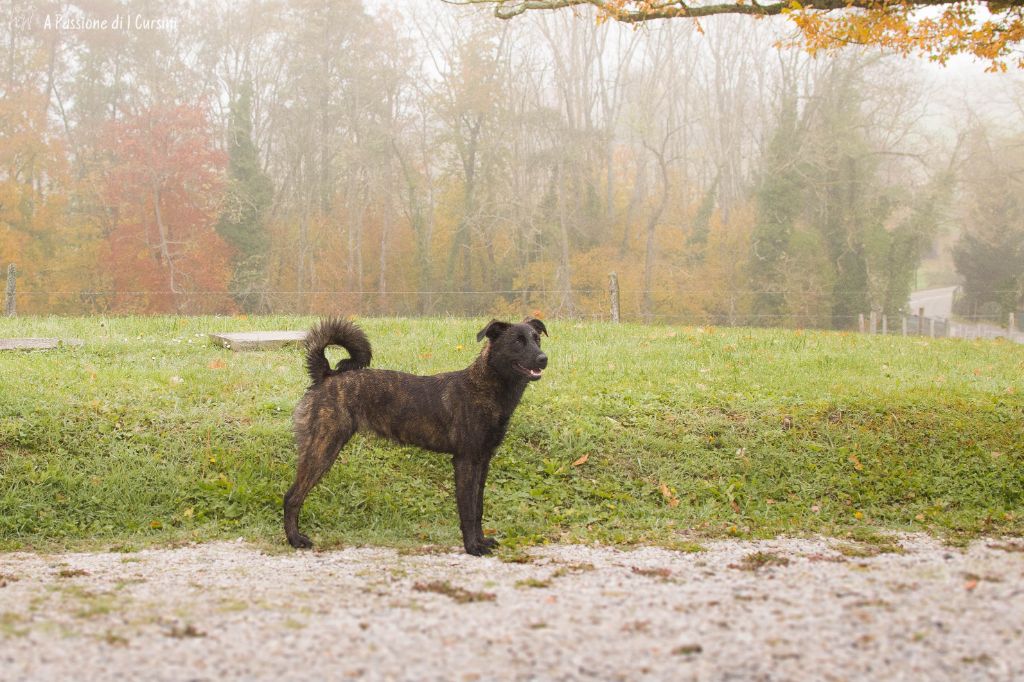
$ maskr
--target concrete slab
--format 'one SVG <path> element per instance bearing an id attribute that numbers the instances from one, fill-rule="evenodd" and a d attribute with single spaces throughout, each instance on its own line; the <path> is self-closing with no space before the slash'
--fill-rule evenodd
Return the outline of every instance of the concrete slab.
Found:
<path id="1" fill-rule="evenodd" d="M 84 345 L 83 341 L 79 339 L 71 338 L 62 339 L 58 338 L 0 338 L 0 350 L 42 350 L 55 349 L 64 346 L 80 347 Z"/>
<path id="2" fill-rule="evenodd" d="M 301 343 L 306 337 L 306 331 L 260 331 L 258 332 L 212 333 L 208 335 L 213 343 L 237 352 L 271 349 Z"/>

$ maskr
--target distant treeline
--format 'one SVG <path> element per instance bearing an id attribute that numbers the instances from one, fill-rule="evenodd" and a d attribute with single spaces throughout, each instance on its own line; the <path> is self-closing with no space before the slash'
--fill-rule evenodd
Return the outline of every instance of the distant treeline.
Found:
<path id="1" fill-rule="evenodd" d="M 111 14 L 142 15 L 148 29 L 97 29 L 100 13 L 75 15 L 61 28 L 48 2 L 13 2 L 4 7 L 0 113 L 0 265 L 18 264 L 18 310 L 23 313 L 264 312 L 395 314 L 511 314 L 535 310 L 558 316 L 608 316 L 608 273 L 618 273 L 624 318 L 847 328 L 869 309 L 894 315 L 905 303 L 920 262 L 940 234 L 960 234 L 955 261 L 965 281 L 964 310 L 997 316 L 1020 305 L 1024 274 L 1024 120 L 986 121 L 982 114 L 935 116 L 938 96 L 916 64 L 853 51 L 829 59 L 776 49 L 778 24 L 723 17 L 704 26 L 671 21 L 637 30 L 567 13 L 535 14 L 510 22 L 440 3 L 385 3 L 372 15 L 356 0 L 321 2 L 111 3 Z M 1007 101 L 1024 103 L 1019 80 L 1007 75 Z"/>

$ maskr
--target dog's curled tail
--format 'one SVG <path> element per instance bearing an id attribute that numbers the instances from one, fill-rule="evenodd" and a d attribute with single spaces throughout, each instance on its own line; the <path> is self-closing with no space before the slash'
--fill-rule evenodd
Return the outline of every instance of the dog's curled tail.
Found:
<path id="1" fill-rule="evenodd" d="M 308 372 L 314 385 L 319 384 L 329 376 L 350 370 L 368 367 L 372 356 L 370 343 L 364 332 L 352 322 L 335 318 L 326 318 L 312 328 L 305 338 L 306 362 Z M 337 345 L 343 347 L 349 353 L 350 357 L 339 362 L 336 368 L 332 369 L 325 355 L 325 348 L 330 345 Z"/>

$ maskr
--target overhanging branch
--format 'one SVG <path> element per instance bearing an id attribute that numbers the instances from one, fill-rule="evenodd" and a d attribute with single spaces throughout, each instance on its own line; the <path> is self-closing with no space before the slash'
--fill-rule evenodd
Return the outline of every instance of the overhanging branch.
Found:
<path id="1" fill-rule="evenodd" d="M 893 8 L 940 6 L 962 4 L 964 0 L 912 0 L 906 3 L 896 2 L 880 2 L 876 0 L 807 0 L 798 4 L 791 2 L 774 2 L 763 4 L 750 0 L 712 4 L 688 4 L 680 1 L 662 2 L 617 2 L 613 0 L 443 0 L 449 4 L 466 5 L 493 5 L 495 16 L 502 19 L 510 19 L 531 10 L 552 10 L 578 6 L 593 6 L 611 18 L 624 23 L 636 23 L 660 19 L 683 18 L 696 18 L 724 14 L 737 14 L 767 16 L 778 15 L 787 10 L 798 9 L 823 11 L 853 9 L 875 10 Z M 1024 8 L 1024 0 L 1001 0 L 989 4 L 991 9 Z"/>

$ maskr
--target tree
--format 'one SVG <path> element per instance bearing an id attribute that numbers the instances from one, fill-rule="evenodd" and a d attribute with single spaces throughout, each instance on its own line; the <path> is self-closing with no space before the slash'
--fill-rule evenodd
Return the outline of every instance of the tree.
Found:
<path id="1" fill-rule="evenodd" d="M 152 107 L 138 115 L 110 124 L 106 150 L 113 160 L 106 174 L 103 195 L 108 208 L 116 218 L 108 236 L 111 274 L 120 297 L 115 305 L 122 311 L 153 312 L 187 312 L 201 304 L 205 310 L 227 309 L 224 301 L 217 305 L 218 293 L 226 292 L 229 275 L 229 249 L 214 228 L 224 162 L 223 154 L 216 149 L 203 111 L 187 106 Z"/>
<path id="2" fill-rule="evenodd" d="M 216 230 L 233 250 L 230 290 L 242 311 L 253 312 L 265 310 L 267 303 L 263 293 L 266 289 L 265 259 L 269 240 L 265 224 L 265 214 L 271 202 L 273 189 L 271 181 L 262 169 L 256 148 L 252 139 L 252 81 L 244 79 L 237 98 L 232 102 L 228 135 L 229 179 L 223 207 Z"/>
<path id="3" fill-rule="evenodd" d="M 689 4 L 680 0 L 444 0 L 451 3 L 493 5 L 496 18 L 509 19 L 531 10 L 546 10 L 585 6 L 596 7 L 600 21 L 611 19 L 626 23 L 638 23 L 660 19 L 698 19 L 714 15 L 733 14 L 761 17 L 785 15 L 800 29 L 802 44 L 811 51 L 829 50 L 849 45 L 874 45 L 903 54 L 924 54 L 943 63 L 955 54 L 968 53 L 990 63 L 991 70 L 1006 70 L 1007 61 L 1024 69 L 1024 54 L 1019 49 L 1024 40 L 1024 0 L 905 0 L 894 2 L 887 0 L 785 0 L 764 3 L 742 0 L 727 0 L 711 4 Z M 923 8 L 938 8 L 940 12 L 919 13 Z"/>
<path id="4" fill-rule="evenodd" d="M 806 162 L 800 158 L 800 122 L 797 116 L 795 93 L 785 93 L 777 118 L 778 124 L 769 141 L 762 164 L 762 175 L 754 192 L 757 211 L 757 221 L 752 238 L 752 251 L 750 263 L 751 284 L 755 292 L 754 306 L 769 325 L 786 311 L 786 277 L 787 253 L 795 223 L 803 204 L 804 178 L 807 173 Z"/>
<path id="5" fill-rule="evenodd" d="M 971 152 L 965 164 L 963 183 L 964 197 L 963 234 L 952 250 L 958 273 L 964 278 L 964 297 L 957 305 L 957 312 L 971 316 L 985 316 L 995 320 L 1004 320 L 1007 313 L 1017 310 L 1024 304 L 1024 179 L 1024 154 L 1019 139 L 1001 139 L 983 129 L 977 129 L 967 137 Z"/>

